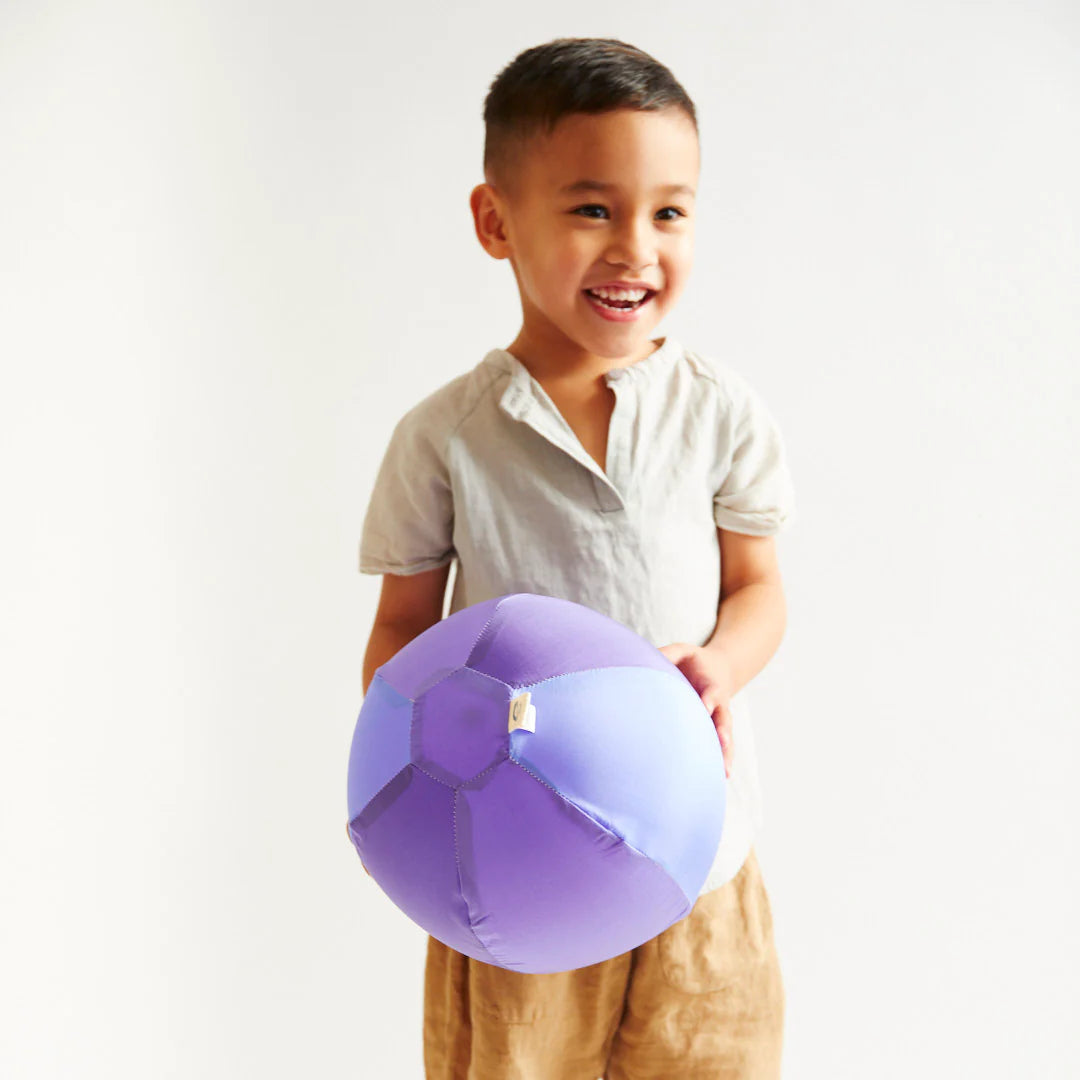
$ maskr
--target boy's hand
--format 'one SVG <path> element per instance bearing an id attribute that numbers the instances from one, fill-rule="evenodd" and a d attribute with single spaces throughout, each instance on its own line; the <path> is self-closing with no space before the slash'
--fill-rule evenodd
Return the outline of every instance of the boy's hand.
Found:
<path id="1" fill-rule="evenodd" d="M 662 646 L 659 651 L 677 666 L 698 693 L 710 715 L 719 738 L 725 765 L 725 777 L 730 778 L 733 753 L 732 720 L 730 705 L 732 678 L 726 656 L 716 649 L 683 642 L 678 642 Z"/>
<path id="2" fill-rule="evenodd" d="M 352 837 L 350 829 L 348 825 L 346 825 L 346 835 L 352 844 Z M 369 872 L 361 857 L 361 863 L 366 873 L 371 877 L 370 870 Z"/>

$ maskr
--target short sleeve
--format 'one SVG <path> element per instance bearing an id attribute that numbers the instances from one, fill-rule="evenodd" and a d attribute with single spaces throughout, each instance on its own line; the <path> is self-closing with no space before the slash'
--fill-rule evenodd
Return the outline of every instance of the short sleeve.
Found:
<path id="1" fill-rule="evenodd" d="M 447 564 L 453 559 L 453 507 L 451 486 L 442 446 L 438 445 L 438 433 L 426 422 L 426 411 L 417 405 L 401 418 L 394 429 L 379 468 L 364 520 L 360 545 L 359 569 L 361 573 L 411 575 Z"/>
<path id="2" fill-rule="evenodd" d="M 795 520 L 796 512 L 792 482 L 788 468 L 785 442 L 777 422 L 756 391 L 743 382 L 735 421 L 731 428 L 728 455 L 730 465 L 718 491 L 714 495 L 714 521 L 721 529 L 757 536 L 773 535 L 784 530 Z"/>

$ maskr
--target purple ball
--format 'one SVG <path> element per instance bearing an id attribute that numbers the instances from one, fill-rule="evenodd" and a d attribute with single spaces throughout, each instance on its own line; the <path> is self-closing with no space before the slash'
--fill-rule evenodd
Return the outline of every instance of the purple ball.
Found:
<path id="1" fill-rule="evenodd" d="M 715 857 L 723 826 L 726 791 L 723 756 L 709 712 L 688 680 L 657 648 L 617 620 L 571 600 L 516 592 L 472 605 L 431 626 L 376 670 L 360 711 L 351 746 L 348 775 L 348 833 L 364 864 L 389 898 L 421 928 L 455 950 L 493 965 L 528 973 L 549 973 L 587 966 L 633 949 L 689 914 Z"/>

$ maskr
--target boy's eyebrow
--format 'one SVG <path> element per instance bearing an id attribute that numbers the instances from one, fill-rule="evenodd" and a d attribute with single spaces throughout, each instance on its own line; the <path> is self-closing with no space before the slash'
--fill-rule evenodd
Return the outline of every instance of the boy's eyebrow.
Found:
<path id="1" fill-rule="evenodd" d="M 615 190 L 619 185 L 612 183 L 589 179 L 581 179 L 559 188 L 559 194 L 581 193 L 594 191 L 604 193 Z M 658 186 L 657 192 L 664 192 L 672 194 L 685 194 L 695 198 L 695 190 L 688 185 L 679 183 Z"/>

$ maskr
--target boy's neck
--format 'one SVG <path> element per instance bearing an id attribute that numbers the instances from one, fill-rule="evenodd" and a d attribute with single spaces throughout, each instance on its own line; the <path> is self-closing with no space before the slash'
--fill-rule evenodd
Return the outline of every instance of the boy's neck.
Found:
<path id="1" fill-rule="evenodd" d="M 598 356 L 582 352 L 574 354 L 562 354 L 557 350 L 548 350 L 525 342 L 520 334 L 505 350 L 515 356 L 538 382 L 578 382 L 591 383 L 602 379 L 605 374 L 614 368 L 631 366 L 659 349 L 666 339 L 647 342 L 647 348 L 638 355 L 620 359 Z"/>

